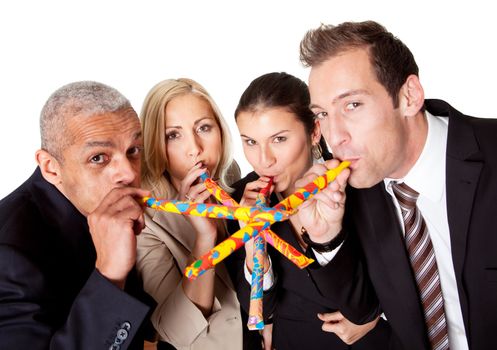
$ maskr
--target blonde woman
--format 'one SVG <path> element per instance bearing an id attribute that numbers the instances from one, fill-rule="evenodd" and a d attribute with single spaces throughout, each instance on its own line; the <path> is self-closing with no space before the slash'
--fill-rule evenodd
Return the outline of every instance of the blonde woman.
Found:
<path id="1" fill-rule="evenodd" d="M 183 269 L 198 257 L 205 253 L 226 237 L 224 222 L 203 218 L 196 218 L 150 210 L 146 210 L 146 227 L 138 239 L 137 268 L 144 282 L 144 288 L 158 304 L 152 316 L 152 321 L 162 342 L 166 342 L 178 349 L 242 349 L 243 340 L 240 308 L 231 280 L 223 263 L 192 281 L 183 276 Z M 209 201 L 209 194 L 204 185 L 197 180 L 205 170 L 225 188 L 240 177 L 238 166 L 232 160 L 229 130 L 215 102 L 201 85 L 191 79 L 164 80 L 152 88 L 145 99 L 141 114 L 144 144 L 142 176 L 143 186 L 151 191 L 155 197 L 203 202 Z M 170 348 L 166 343 L 160 343 L 158 349 Z"/>

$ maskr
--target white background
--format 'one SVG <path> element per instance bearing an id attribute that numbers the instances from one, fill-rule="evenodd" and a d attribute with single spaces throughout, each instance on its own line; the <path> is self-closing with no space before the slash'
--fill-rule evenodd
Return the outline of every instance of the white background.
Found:
<path id="1" fill-rule="evenodd" d="M 484 117 L 497 117 L 496 106 L 497 54 L 495 12 L 491 8 L 492 1 L 361 1 L 246 1 L 180 1 L 123 1 L 110 0 L 62 1 L 44 0 L 40 1 L 6 0 L 0 3 L 0 147 L 1 153 L 0 198 L 12 191 L 26 179 L 35 168 L 34 153 L 40 144 L 38 123 L 39 113 L 48 96 L 59 87 L 75 80 L 97 80 L 115 87 L 130 99 L 136 110 L 140 110 L 144 96 L 155 83 L 167 78 L 190 77 L 204 85 L 218 103 L 231 128 L 236 143 L 235 156 L 245 173 L 251 170 L 244 159 L 233 118 L 233 112 L 241 94 L 251 80 L 262 74 L 274 71 L 286 71 L 307 81 L 308 71 L 300 65 L 297 48 L 306 31 L 323 23 L 337 24 L 344 21 L 376 20 L 384 25 L 408 45 L 416 57 L 427 97 L 444 99 L 464 113 Z"/>

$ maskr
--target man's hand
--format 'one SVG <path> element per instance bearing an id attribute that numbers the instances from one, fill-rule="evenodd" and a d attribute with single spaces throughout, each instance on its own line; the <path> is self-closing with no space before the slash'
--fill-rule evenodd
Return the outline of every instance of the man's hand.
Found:
<path id="1" fill-rule="evenodd" d="M 338 311 L 331 313 L 318 314 L 318 318 L 323 321 L 322 329 L 323 331 L 335 333 L 343 342 L 349 345 L 353 344 L 367 334 L 371 330 L 375 327 L 379 319 L 379 316 L 371 322 L 361 325 L 357 325 L 351 322 L 347 319 Z"/>
<path id="2" fill-rule="evenodd" d="M 149 192 L 141 189 L 129 187 L 124 188 L 115 188 L 106 195 L 100 204 L 93 212 L 88 215 L 88 222 L 90 231 L 97 255 L 96 266 L 100 273 L 119 287 L 123 288 L 127 275 L 136 262 L 136 235 L 140 233 L 144 226 L 143 208 L 135 199 L 145 196 L 150 196 Z"/>
<path id="3" fill-rule="evenodd" d="M 298 218 L 307 231 L 311 240 L 317 243 L 326 243 L 333 239 L 341 231 L 344 212 L 345 197 L 345 190 L 350 173 L 350 169 L 344 169 L 335 180 L 309 200 L 305 201 L 298 209 Z M 334 159 L 321 164 L 317 164 L 312 167 L 304 174 L 303 178 L 296 182 L 296 188 L 302 187 L 324 173 L 329 169 L 335 168 L 339 165 L 339 161 Z"/>

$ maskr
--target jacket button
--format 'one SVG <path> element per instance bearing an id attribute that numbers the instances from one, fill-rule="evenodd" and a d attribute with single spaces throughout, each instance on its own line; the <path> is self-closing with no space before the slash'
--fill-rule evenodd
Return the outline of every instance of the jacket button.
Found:
<path id="1" fill-rule="evenodd" d="M 126 321 L 127 322 L 124 322 L 121 326 L 121 328 L 126 329 L 124 330 L 129 331 L 131 329 L 131 325 L 130 323 Z"/>
<path id="2" fill-rule="evenodd" d="M 116 340 L 119 339 L 119 340 L 124 341 L 128 336 L 128 332 L 124 329 L 119 329 L 117 333 Z"/>

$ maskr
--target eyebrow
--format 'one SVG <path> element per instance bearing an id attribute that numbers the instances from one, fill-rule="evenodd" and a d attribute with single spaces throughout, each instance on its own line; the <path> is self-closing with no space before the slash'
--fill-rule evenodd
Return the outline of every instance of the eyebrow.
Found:
<path id="1" fill-rule="evenodd" d="M 90 141 L 86 143 L 85 144 L 84 148 L 104 147 L 108 148 L 115 147 L 116 147 L 116 144 L 114 142 L 110 141 Z M 142 136 L 142 132 L 140 131 L 138 132 L 136 132 L 133 136 L 133 141 L 135 141 L 141 138 Z"/>
<path id="2" fill-rule="evenodd" d="M 202 120 L 206 119 L 215 120 L 215 117 L 211 116 L 206 116 L 198 119 L 194 122 L 194 126 L 198 125 Z M 182 126 L 167 126 L 165 130 L 174 128 L 177 129 L 182 129 Z"/>
<path id="3" fill-rule="evenodd" d="M 268 138 L 272 138 L 280 134 L 285 132 L 289 132 L 291 130 L 282 130 L 274 134 L 269 136 Z M 246 136 L 248 135 L 240 134 L 241 137 L 248 138 L 252 139 L 252 137 Z"/>
<path id="4" fill-rule="evenodd" d="M 332 100 L 332 104 L 336 104 L 338 101 L 347 97 L 363 94 L 370 95 L 370 94 L 367 90 L 363 89 L 358 89 L 354 90 L 351 90 L 343 93 L 337 96 Z M 317 104 L 312 103 L 309 106 L 310 109 L 317 108 L 322 108 Z"/>

